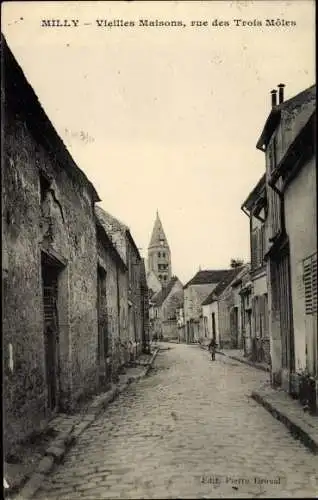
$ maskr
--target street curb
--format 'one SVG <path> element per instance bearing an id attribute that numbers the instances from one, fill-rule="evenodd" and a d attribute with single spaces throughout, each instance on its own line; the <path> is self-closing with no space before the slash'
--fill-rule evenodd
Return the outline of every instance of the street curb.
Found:
<path id="1" fill-rule="evenodd" d="M 254 400 L 260 404 L 275 418 L 284 424 L 289 430 L 294 437 L 297 438 L 308 448 L 315 454 L 318 454 L 318 433 L 314 433 L 304 422 L 298 421 L 296 416 L 287 415 L 283 410 L 279 408 L 277 404 L 272 403 L 266 395 L 262 395 L 259 391 L 252 391 L 251 396 Z"/>
<path id="2" fill-rule="evenodd" d="M 150 361 L 145 370 L 143 376 L 147 376 L 160 350 L 160 347 L 157 347 L 152 356 Z"/>
<path id="3" fill-rule="evenodd" d="M 7 494 L 8 498 L 16 500 L 30 500 L 41 487 L 45 479 L 52 471 L 55 465 L 59 464 L 69 450 L 76 442 L 79 437 L 97 418 L 107 406 L 113 402 L 120 393 L 124 392 L 131 383 L 139 380 L 147 376 L 155 360 L 160 348 L 159 346 L 154 352 L 149 362 L 143 372 L 139 375 L 130 378 L 123 383 L 115 386 L 101 396 L 100 395 L 92 402 L 83 418 L 78 424 L 74 424 L 69 431 L 60 435 L 50 444 L 38 465 L 36 470 L 27 481 L 19 492 L 10 494 L 10 490 Z"/>
<path id="4" fill-rule="evenodd" d="M 254 363 L 251 361 L 242 359 L 236 356 L 230 355 L 225 352 L 220 351 L 216 351 L 216 353 L 222 355 L 239 362 L 255 368 L 268 373 L 270 372 L 270 368 Z"/>

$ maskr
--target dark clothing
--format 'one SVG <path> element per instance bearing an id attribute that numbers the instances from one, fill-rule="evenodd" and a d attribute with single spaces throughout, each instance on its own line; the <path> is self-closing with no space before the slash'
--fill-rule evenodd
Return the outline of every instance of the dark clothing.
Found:
<path id="1" fill-rule="evenodd" d="M 212 339 L 208 346 L 208 348 L 211 353 L 211 360 L 215 360 L 216 343 L 214 339 Z"/>

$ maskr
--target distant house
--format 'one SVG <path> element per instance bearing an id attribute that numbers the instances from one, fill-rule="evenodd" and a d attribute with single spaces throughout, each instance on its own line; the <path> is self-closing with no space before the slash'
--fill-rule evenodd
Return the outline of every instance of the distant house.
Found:
<path id="1" fill-rule="evenodd" d="M 174 339 L 178 339 L 178 312 L 183 303 L 183 286 L 180 280 L 175 276 L 173 276 L 164 288 L 152 297 L 151 302 L 151 307 L 152 335 L 153 338 Z"/>
<path id="2" fill-rule="evenodd" d="M 272 108 L 257 144 L 257 148 L 265 152 L 266 166 L 266 184 L 268 203 L 268 238 L 266 252 L 268 283 L 268 298 L 270 313 L 269 324 L 271 347 L 272 373 L 273 383 L 280 385 L 289 393 L 301 396 L 302 387 L 307 386 L 307 397 L 311 407 L 317 407 L 318 352 L 317 329 L 317 238 L 315 130 L 316 126 L 316 85 L 312 86 L 290 99 L 284 101 L 284 85 L 279 85 L 279 102 L 276 101 L 276 91 L 272 91 Z"/>
<path id="3" fill-rule="evenodd" d="M 113 350 L 120 359 L 120 364 L 124 364 L 127 359 L 127 355 L 131 359 L 135 358 L 142 350 L 147 335 L 143 314 L 145 310 L 145 298 L 148 302 L 148 292 L 147 285 L 145 281 L 145 266 L 135 242 L 128 227 L 113 216 L 97 205 L 95 211 L 99 220 L 125 264 L 127 268 L 127 275 L 121 279 L 127 281 L 120 286 L 119 301 L 117 308 L 113 307 L 110 313 L 114 318 L 116 315 L 116 310 L 120 312 L 120 322 L 119 337 L 115 336 L 116 339 L 113 343 Z M 125 285 L 126 291 L 122 293 Z"/>
<path id="4" fill-rule="evenodd" d="M 200 331 L 200 326 L 202 315 L 202 302 L 213 290 L 219 282 L 226 278 L 232 271 L 232 269 L 227 269 L 225 270 L 200 270 L 195 275 L 184 287 L 184 308 L 185 334 L 187 343 L 196 342 L 199 340 L 201 332 Z"/>
<path id="5" fill-rule="evenodd" d="M 97 276 L 98 295 L 97 300 L 98 324 L 98 345 L 99 375 L 101 384 L 106 385 L 116 379 L 118 371 L 123 362 L 128 361 L 127 353 L 121 360 L 118 344 L 127 340 L 128 336 L 127 318 L 125 324 L 122 320 L 127 316 L 128 272 L 127 267 L 125 263 L 105 230 L 103 226 L 102 218 L 96 217 L 97 249 L 98 253 Z"/>
<path id="6" fill-rule="evenodd" d="M 249 216 L 250 234 L 251 268 L 252 294 L 252 321 L 251 344 L 248 348 L 247 354 L 254 360 L 261 362 L 263 361 L 270 362 L 269 318 L 268 297 L 267 277 L 265 256 L 266 250 L 266 234 L 268 233 L 267 222 L 268 207 L 266 189 L 266 176 L 264 174 L 242 205 L 242 210 Z"/>
<path id="7" fill-rule="evenodd" d="M 221 348 L 227 347 L 238 348 L 241 344 L 242 333 L 241 330 L 241 317 L 240 302 L 235 301 L 236 294 L 234 292 L 231 284 L 241 273 L 245 269 L 239 266 L 228 271 L 224 277 L 202 302 L 202 320 L 201 327 L 203 331 L 202 337 L 209 338 L 213 338 Z"/>

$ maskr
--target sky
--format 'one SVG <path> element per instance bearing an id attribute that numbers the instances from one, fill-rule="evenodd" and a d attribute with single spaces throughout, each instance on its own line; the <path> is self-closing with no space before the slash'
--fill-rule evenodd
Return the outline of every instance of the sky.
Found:
<path id="1" fill-rule="evenodd" d="M 232 257 L 250 260 L 248 218 L 239 208 L 265 171 L 264 154 L 256 149 L 256 144 L 270 110 L 270 91 L 280 83 L 286 83 L 285 98 L 289 98 L 315 83 L 315 4 L 313 0 L 273 1 L 225 1 L 193 2 L 2 2 L 2 32 L 50 119 L 78 165 L 94 185 L 101 199 L 100 206 L 128 225 L 142 255 L 146 257 L 157 209 L 170 245 L 173 272 L 184 284 L 200 269 L 228 268 Z M 78 27 L 41 27 L 42 19 L 78 20 Z M 184 26 L 139 27 L 139 19 L 183 22 Z M 134 21 L 135 26 L 117 27 L 97 27 L 96 19 Z M 266 18 L 294 21 L 295 25 L 266 26 Z M 249 20 L 252 26 L 244 26 L 233 19 Z M 207 21 L 207 26 L 191 25 L 191 21 Z M 220 25 L 221 20 L 229 25 Z"/>

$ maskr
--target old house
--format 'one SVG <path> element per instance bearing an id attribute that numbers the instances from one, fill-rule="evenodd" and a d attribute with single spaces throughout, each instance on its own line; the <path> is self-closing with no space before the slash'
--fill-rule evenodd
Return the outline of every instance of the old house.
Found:
<path id="1" fill-rule="evenodd" d="M 250 350 L 249 354 L 252 359 L 259 362 L 270 362 L 270 347 L 268 317 L 269 317 L 266 263 L 264 258 L 266 250 L 267 216 L 266 175 L 264 174 L 242 205 L 242 210 L 249 216 L 250 241 L 251 263 L 252 301 L 252 318 L 251 341 Z"/>
<path id="2" fill-rule="evenodd" d="M 217 344 L 222 348 L 226 347 L 237 348 L 241 345 L 242 340 L 240 301 L 236 299 L 238 295 L 231 285 L 242 273 L 242 267 L 237 267 L 228 271 L 217 285 L 202 302 L 202 316 L 203 320 L 202 325 L 202 337 L 216 340 Z"/>
<path id="3" fill-rule="evenodd" d="M 311 408 L 316 407 L 318 357 L 317 350 L 317 246 L 316 229 L 317 225 L 316 198 L 315 128 L 316 118 L 316 85 L 312 86 L 290 99 L 284 101 L 284 84 L 279 86 L 278 103 L 276 90 L 272 90 L 272 108 L 256 146 L 265 153 L 266 165 L 266 181 L 268 204 L 268 245 L 266 254 L 268 279 L 268 299 L 270 312 L 269 323 L 271 346 L 272 374 L 273 383 L 280 385 L 291 394 L 300 395 L 306 385 L 308 403 Z"/>
<path id="4" fill-rule="evenodd" d="M 94 204 L 99 198 L 94 188 L 82 171 L 78 168 L 49 119 L 11 51 L 2 38 L 2 53 L 5 77 L 2 81 L 1 96 L 4 115 L 4 130 L 2 188 L 2 208 L 3 238 L 6 251 L 5 272 L 3 286 L 3 342 L 4 382 L 3 386 L 5 447 L 26 437 L 60 409 L 73 408 L 82 396 L 95 391 L 98 385 L 98 328 L 96 304 L 97 298 L 97 254 Z"/>
<path id="5" fill-rule="evenodd" d="M 97 252 L 98 253 L 97 272 L 97 278 L 98 294 L 97 301 L 98 323 L 98 350 L 100 381 L 102 385 L 106 385 L 117 378 L 118 372 L 122 364 L 128 361 L 127 352 L 125 352 L 127 358 L 122 359 L 120 349 L 117 347 L 122 343 L 127 342 L 128 336 L 127 313 L 128 275 L 128 270 L 126 265 L 104 228 L 102 217 L 96 216 Z"/>
<path id="6" fill-rule="evenodd" d="M 229 269 L 224 270 L 200 270 L 195 275 L 184 287 L 184 314 L 186 341 L 188 343 L 197 342 L 201 336 L 200 327 L 202 315 L 202 301 L 210 294 L 220 281 L 221 281 L 233 270 Z"/>
<path id="7" fill-rule="evenodd" d="M 173 276 L 165 287 L 151 298 L 152 338 L 155 339 L 160 339 L 169 340 L 178 338 L 178 321 L 177 312 L 183 304 L 183 286 L 180 280 L 175 276 Z"/>
<path id="8" fill-rule="evenodd" d="M 234 337 L 237 337 L 236 347 L 245 353 L 246 335 L 249 334 L 251 339 L 251 329 L 247 329 L 249 325 L 248 320 L 248 310 L 249 302 L 249 295 L 251 292 L 251 288 L 245 287 L 250 279 L 250 264 L 248 263 L 244 265 L 242 270 L 234 279 L 231 283 L 231 287 L 233 296 L 233 306 L 232 319 L 236 318 L 236 313 L 234 309 L 237 311 L 237 322 L 233 321 L 232 325 L 238 324 L 237 336 L 235 333 L 235 329 L 233 327 Z"/>
<path id="9" fill-rule="evenodd" d="M 113 348 L 120 360 L 119 364 L 123 365 L 129 360 L 135 359 L 140 353 L 144 344 L 148 333 L 147 316 L 145 319 L 144 314 L 148 315 L 148 309 L 144 302 L 145 298 L 148 302 L 148 289 L 144 279 L 144 262 L 140 255 L 139 251 L 128 227 L 100 207 L 96 205 L 96 213 L 105 230 L 125 264 L 127 268 L 127 276 L 122 276 L 123 283 L 120 289 L 121 292 L 126 286 L 126 291 L 120 294 L 120 321 L 119 336 L 114 343 Z"/>

